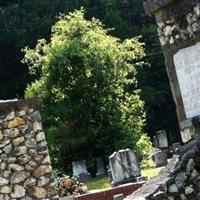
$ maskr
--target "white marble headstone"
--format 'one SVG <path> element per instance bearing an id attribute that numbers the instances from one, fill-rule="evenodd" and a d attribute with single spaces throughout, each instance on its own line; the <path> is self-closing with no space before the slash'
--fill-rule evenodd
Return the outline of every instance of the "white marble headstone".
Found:
<path id="1" fill-rule="evenodd" d="M 200 115 L 200 42 L 199 42 L 194 45 L 180 50 L 174 55 L 174 60 L 175 68 L 178 80 L 182 98 L 187 119 L 193 118 L 194 117 Z"/>

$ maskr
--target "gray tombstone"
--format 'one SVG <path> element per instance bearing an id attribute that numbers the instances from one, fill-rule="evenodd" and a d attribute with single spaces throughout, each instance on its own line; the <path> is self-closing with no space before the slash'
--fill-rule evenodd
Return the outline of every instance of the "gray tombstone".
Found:
<path id="1" fill-rule="evenodd" d="M 96 176 L 100 176 L 105 175 L 105 171 L 104 164 L 103 160 L 101 158 L 97 158 L 96 161 L 96 165 L 97 171 Z"/>
<path id="2" fill-rule="evenodd" d="M 165 130 L 159 130 L 161 131 L 157 131 L 156 133 L 158 144 L 158 148 L 162 149 L 167 148 L 168 148 L 168 144 L 167 133 Z"/>
<path id="3" fill-rule="evenodd" d="M 76 161 L 72 162 L 73 170 L 73 175 L 78 176 L 80 174 L 84 173 L 88 173 L 87 169 L 86 162 L 85 160 L 81 161 Z"/>
<path id="4" fill-rule="evenodd" d="M 73 174 L 74 176 L 78 176 L 79 177 L 79 181 L 84 183 L 87 182 L 90 177 L 90 174 L 89 174 L 87 169 L 86 162 L 85 160 L 81 161 L 76 161 L 72 162 Z"/>
<path id="5" fill-rule="evenodd" d="M 156 149 L 151 155 L 151 157 L 154 163 L 154 166 L 157 167 L 165 166 L 167 163 L 167 154 L 166 152 L 159 149 Z"/>
<path id="6" fill-rule="evenodd" d="M 155 148 L 160 149 L 164 149 L 168 148 L 168 144 L 167 133 L 165 130 L 159 130 L 161 131 L 157 131 L 156 134 L 153 139 L 153 143 L 155 147 Z"/>
<path id="7" fill-rule="evenodd" d="M 117 185 L 125 183 L 130 182 L 136 181 L 136 178 L 140 176 L 141 176 L 141 172 L 138 159 L 135 153 L 129 149 L 125 149 L 127 150 L 121 150 L 117 152 L 115 152 L 109 157 L 109 161 L 112 177 L 112 185 Z"/>

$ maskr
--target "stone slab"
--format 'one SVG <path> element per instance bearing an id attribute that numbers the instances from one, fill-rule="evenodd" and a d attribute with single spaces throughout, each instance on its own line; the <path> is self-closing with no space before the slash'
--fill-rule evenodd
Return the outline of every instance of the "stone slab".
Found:
<path id="1" fill-rule="evenodd" d="M 129 182 L 133 182 L 135 181 L 137 177 L 141 176 L 141 172 L 139 164 L 138 159 L 135 153 L 129 149 L 124 149 L 122 150 L 117 151 L 119 152 L 114 152 L 109 158 L 109 163 L 111 171 L 112 177 L 112 185 L 116 186 L 117 185 Z"/>
<path id="2" fill-rule="evenodd" d="M 186 117 L 188 119 L 192 118 L 196 116 L 200 115 L 200 56 L 199 58 L 200 52 L 200 42 L 197 43 L 189 47 L 179 50 L 174 56 L 174 60 L 175 68 L 177 75 L 180 89 L 185 111 Z"/>

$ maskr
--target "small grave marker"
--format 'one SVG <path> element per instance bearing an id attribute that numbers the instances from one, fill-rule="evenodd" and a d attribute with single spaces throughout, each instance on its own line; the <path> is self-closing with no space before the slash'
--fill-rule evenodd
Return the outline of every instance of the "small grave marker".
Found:
<path id="1" fill-rule="evenodd" d="M 79 177 L 79 181 L 84 183 L 87 182 L 90 177 L 90 174 L 89 174 L 87 169 L 86 162 L 87 161 L 84 160 L 80 161 L 76 161 L 72 162 L 73 174 L 74 176 L 78 176 Z"/>

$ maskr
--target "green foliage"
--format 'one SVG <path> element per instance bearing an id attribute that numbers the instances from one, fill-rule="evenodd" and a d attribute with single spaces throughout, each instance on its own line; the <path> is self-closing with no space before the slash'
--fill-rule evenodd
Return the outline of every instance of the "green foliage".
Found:
<path id="1" fill-rule="evenodd" d="M 137 149 L 140 154 L 144 156 L 149 156 L 153 149 L 153 147 L 152 143 L 150 139 L 150 137 L 149 137 L 145 134 L 143 134 L 140 138 L 138 142 L 137 143 Z"/>
<path id="2" fill-rule="evenodd" d="M 70 155 L 73 155 L 73 159 L 82 159 L 91 160 L 96 157 L 106 157 L 115 150 L 122 148 L 134 148 L 143 131 L 144 123 L 143 103 L 140 99 L 138 89 L 128 93 L 125 89 L 129 86 L 136 87 L 137 83 L 135 78 L 136 72 L 136 63 L 138 64 L 144 53 L 142 44 L 135 38 L 122 41 L 117 38 L 108 35 L 109 30 L 104 28 L 101 22 L 94 18 L 90 21 L 84 19 L 84 15 L 83 10 L 74 12 L 67 15 L 61 15 L 52 29 L 52 35 L 50 43 L 43 39 L 38 41 L 35 49 L 26 48 L 24 61 L 29 67 L 31 73 L 39 78 L 27 87 L 26 93 L 26 97 L 38 96 L 43 98 L 45 103 L 44 112 L 44 117 L 49 141 L 50 149 L 54 158 L 61 154 L 57 163 L 54 161 L 54 165 L 58 167 L 59 162 L 63 167 L 66 160 L 71 161 Z"/>
<path id="3" fill-rule="evenodd" d="M 136 144 L 137 146 L 137 150 L 141 158 L 141 167 L 145 169 L 150 167 L 152 163 L 151 164 L 150 154 L 151 154 L 153 150 L 153 146 L 151 140 L 149 139 L 151 138 L 146 135 L 148 134 L 143 134 L 140 138 Z"/>
<path id="4" fill-rule="evenodd" d="M 104 177 L 100 176 L 102 177 L 97 177 L 93 178 L 86 183 L 87 187 L 88 187 L 88 191 L 93 190 L 102 189 L 106 189 L 111 188 L 111 182 L 109 181 L 109 177 L 107 176 L 102 176 Z"/>
<path id="5" fill-rule="evenodd" d="M 160 167 L 156 168 L 149 168 L 143 169 L 141 170 L 142 176 L 147 177 L 149 178 L 147 179 L 153 178 L 151 177 L 158 176 L 159 175 L 163 168 L 164 167 Z"/>

